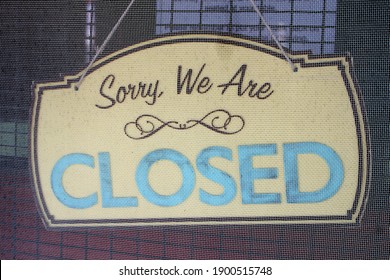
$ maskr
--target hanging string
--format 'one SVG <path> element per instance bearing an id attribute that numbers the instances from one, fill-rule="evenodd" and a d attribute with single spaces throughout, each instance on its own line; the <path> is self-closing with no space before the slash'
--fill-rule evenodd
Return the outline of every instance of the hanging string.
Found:
<path id="1" fill-rule="evenodd" d="M 101 53 L 102 53 L 106 46 L 117 29 L 120 25 L 130 9 L 136 0 L 131 0 L 129 4 L 126 9 L 110 32 L 100 48 L 97 49 L 96 53 L 91 61 L 87 67 L 83 72 L 81 77 L 75 86 L 75 88 L 77 91 L 80 87 L 86 75 L 91 68 L 93 64 Z M 254 9 L 261 19 L 264 24 L 268 30 L 272 38 L 275 42 L 290 65 L 292 70 L 295 72 L 299 69 L 296 67 L 288 56 L 281 44 L 277 38 L 274 34 L 272 30 L 265 20 L 265 19 L 253 0 L 249 0 L 251 3 Z"/>
<path id="2" fill-rule="evenodd" d="M 283 47 L 277 38 L 274 34 L 271 28 L 267 23 L 264 17 L 256 5 L 254 1 L 255 0 L 249 0 L 251 3 L 254 9 L 261 19 L 264 25 L 265 25 L 269 32 L 272 38 L 275 42 L 285 58 L 289 64 L 293 72 L 297 72 L 298 70 L 298 69 L 293 63 L 285 51 Z"/>
<path id="3" fill-rule="evenodd" d="M 136 0 L 132 0 L 129 4 L 126 9 L 110 32 L 100 48 L 98 48 L 95 55 L 85 70 L 84 70 L 82 75 L 75 87 L 76 91 L 79 89 L 86 75 L 91 68 L 93 64 L 101 53 L 102 53 L 106 46 L 117 29 L 120 25 L 130 9 Z"/>

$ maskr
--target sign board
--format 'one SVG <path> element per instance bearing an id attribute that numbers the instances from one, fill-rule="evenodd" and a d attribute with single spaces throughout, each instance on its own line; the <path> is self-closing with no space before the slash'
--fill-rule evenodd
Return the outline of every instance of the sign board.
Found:
<path id="1" fill-rule="evenodd" d="M 234 37 L 200 34 L 164 37 L 136 45 L 115 53 L 95 63 L 86 76 L 80 88 L 76 90 L 75 85 L 81 75 L 69 76 L 62 81 L 35 85 L 31 127 L 31 163 L 37 200 L 45 223 L 49 227 L 107 227 L 141 225 L 318 223 L 356 224 L 360 221 L 367 198 L 370 173 L 369 144 L 361 103 L 348 58 L 332 56 L 326 57 L 297 53 L 289 55 L 299 71 L 293 72 L 278 48 Z"/>

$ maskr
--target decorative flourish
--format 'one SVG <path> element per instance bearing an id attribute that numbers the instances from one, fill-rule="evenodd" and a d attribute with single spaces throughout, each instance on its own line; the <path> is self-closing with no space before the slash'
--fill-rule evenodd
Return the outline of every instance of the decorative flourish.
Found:
<path id="1" fill-rule="evenodd" d="M 215 132 L 223 134 L 235 134 L 241 131 L 245 125 L 244 119 L 238 115 L 232 115 L 227 110 L 219 109 L 209 113 L 199 120 L 192 119 L 187 121 L 184 123 L 180 123 L 176 121 L 170 121 L 166 122 L 152 115 L 147 114 L 139 116 L 135 121 L 130 122 L 125 125 L 124 130 L 125 134 L 130 138 L 136 140 L 144 139 L 153 135 L 166 126 L 178 130 L 187 130 L 197 125 L 201 125 Z"/>

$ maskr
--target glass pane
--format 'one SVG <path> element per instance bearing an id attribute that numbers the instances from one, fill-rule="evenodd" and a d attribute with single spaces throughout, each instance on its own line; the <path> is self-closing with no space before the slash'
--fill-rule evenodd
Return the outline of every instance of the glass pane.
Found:
<path id="1" fill-rule="evenodd" d="M 259 16 L 255 11 L 249 0 L 218 0 L 214 1 L 198 0 L 157 0 L 156 33 L 161 35 L 170 32 L 188 32 L 200 30 L 210 32 L 224 32 L 258 38 L 269 42 L 273 39 L 265 28 Z M 256 5 L 263 14 L 266 21 L 274 31 L 275 35 L 285 46 L 293 49 L 308 50 L 319 54 L 326 50 L 328 54 L 334 48 L 336 17 L 335 9 L 337 0 L 256 0 Z M 326 47 L 318 47 L 327 42 Z M 290 34 L 291 26 L 295 32 Z M 173 15 L 173 22 L 170 21 Z M 168 24 L 172 26 L 163 26 Z"/>

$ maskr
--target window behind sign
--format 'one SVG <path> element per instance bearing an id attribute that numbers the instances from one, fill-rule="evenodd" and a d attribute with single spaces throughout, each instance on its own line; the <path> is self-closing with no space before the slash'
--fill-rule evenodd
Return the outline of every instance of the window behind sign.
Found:
<path id="1" fill-rule="evenodd" d="M 157 0 L 156 34 L 163 34 L 177 32 L 192 32 L 196 31 L 229 33 L 242 35 L 267 41 L 272 41 L 270 34 L 253 8 L 249 0 L 220 0 L 216 1 L 188 0 Z M 257 0 L 255 2 L 276 36 L 283 46 L 296 51 L 309 50 L 314 54 L 329 54 L 334 52 L 336 21 L 336 14 L 337 0 L 331 0 L 275 0 Z"/>

